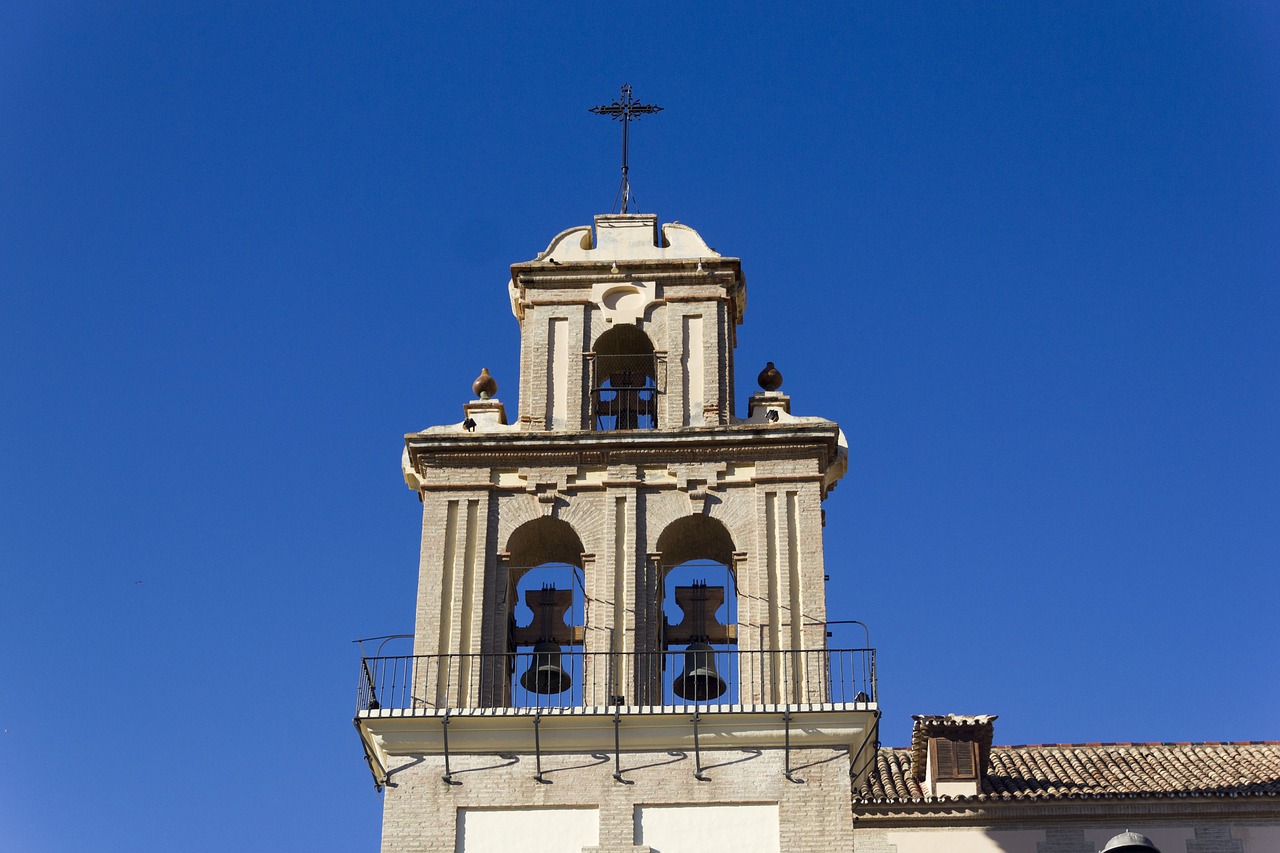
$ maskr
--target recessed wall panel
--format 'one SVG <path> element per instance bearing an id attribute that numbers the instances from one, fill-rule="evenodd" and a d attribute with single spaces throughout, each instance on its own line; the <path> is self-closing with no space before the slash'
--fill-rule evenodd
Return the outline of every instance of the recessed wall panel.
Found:
<path id="1" fill-rule="evenodd" d="M 725 804 L 721 805 L 694 805 L 640 806 L 635 809 L 636 843 L 664 853 L 780 853 L 779 814 L 778 804 Z"/>
<path id="2" fill-rule="evenodd" d="M 469 809 L 459 809 L 455 853 L 567 853 L 577 853 L 583 848 L 599 845 L 599 809 L 586 808 Z"/>

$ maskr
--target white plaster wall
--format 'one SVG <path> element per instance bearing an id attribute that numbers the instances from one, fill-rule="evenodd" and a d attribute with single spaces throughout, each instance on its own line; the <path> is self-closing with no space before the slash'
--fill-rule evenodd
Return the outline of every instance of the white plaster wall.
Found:
<path id="1" fill-rule="evenodd" d="M 1270 825 L 1272 826 L 1234 826 L 1234 837 L 1244 842 L 1245 851 L 1280 851 L 1280 826 Z"/>
<path id="2" fill-rule="evenodd" d="M 1042 830 L 991 831 L 980 828 L 951 828 L 936 830 L 917 830 L 887 831 L 884 839 L 895 853 L 1012 853 L 1019 850 L 1028 853 L 1038 853 L 1038 845 L 1046 843 L 1046 832 Z"/>
<path id="3" fill-rule="evenodd" d="M 732 804 L 728 805 L 638 806 L 636 810 L 636 839 L 638 844 L 648 846 L 656 853 L 779 853 L 779 808 L 777 804 Z"/>
<path id="4" fill-rule="evenodd" d="M 1092 826 L 1076 828 L 1001 830 L 975 827 L 967 828 L 856 830 L 854 850 L 870 853 L 1094 853 L 1101 850 L 1111 838 L 1127 829 L 1147 835 L 1162 853 L 1212 852 L 1275 853 L 1280 850 L 1280 826 L 1207 821 L 1178 826 L 1149 825 L 1136 815 L 1119 823 L 1104 819 Z M 1219 837 L 1225 828 L 1227 837 Z"/>
<path id="5" fill-rule="evenodd" d="M 459 809 L 456 853 L 577 853 L 584 847 L 597 845 L 599 836 L 599 810 L 590 808 L 538 808 L 534 809 Z"/>

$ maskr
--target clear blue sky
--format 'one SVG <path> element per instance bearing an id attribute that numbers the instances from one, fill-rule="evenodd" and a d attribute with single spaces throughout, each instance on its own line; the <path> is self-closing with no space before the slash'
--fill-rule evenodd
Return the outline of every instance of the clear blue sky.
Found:
<path id="1" fill-rule="evenodd" d="M 796 412 L 837 419 L 852 444 L 852 470 L 825 506 L 832 617 L 864 619 L 879 650 L 885 743 L 905 743 L 911 713 L 999 713 L 998 742 L 1276 739 L 1280 543 L 1280 11 L 1271 3 L 721 5 L 605 4 L 95 3 L 11 1 L 0 5 L 0 691 L 0 851 L 343 851 L 376 849 L 381 811 L 351 725 L 357 674 L 353 637 L 411 630 L 420 508 L 397 469 L 404 432 L 458 419 L 479 367 L 489 367 L 514 406 L 518 330 L 506 303 L 507 264 L 532 258 L 555 233 L 608 210 L 617 187 L 618 126 L 586 112 L 626 83 L 667 110 L 638 124 L 631 154 L 641 208 L 695 227 L 721 252 L 742 257 L 751 295 L 739 347 L 739 412 L 765 359 L 779 364 Z"/>

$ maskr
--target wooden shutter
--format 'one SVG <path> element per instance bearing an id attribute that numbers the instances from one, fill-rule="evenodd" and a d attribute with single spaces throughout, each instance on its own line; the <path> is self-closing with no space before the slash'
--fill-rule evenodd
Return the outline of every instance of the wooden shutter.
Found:
<path id="1" fill-rule="evenodd" d="M 970 741 L 955 741 L 943 738 L 931 738 L 929 742 L 930 757 L 934 760 L 935 773 L 934 778 L 941 781 L 951 781 L 972 780 L 977 778 L 977 743 Z"/>

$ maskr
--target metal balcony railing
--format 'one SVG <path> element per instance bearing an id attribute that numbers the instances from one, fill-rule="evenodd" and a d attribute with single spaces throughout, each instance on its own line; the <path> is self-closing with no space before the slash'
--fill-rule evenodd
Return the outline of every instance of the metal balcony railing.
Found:
<path id="1" fill-rule="evenodd" d="M 875 649 L 746 651 L 707 648 L 648 653 L 585 652 L 580 650 L 515 652 L 506 654 L 436 655 L 362 658 L 356 711 L 393 711 L 499 709 L 536 713 L 554 711 L 576 712 L 622 708 L 651 713 L 672 713 L 694 708 L 750 709 L 768 707 L 856 707 L 876 702 Z"/>
<path id="2" fill-rule="evenodd" d="M 614 430 L 653 429 L 657 427 L 657 396 L 660 392 L 659 360 L 654 353 L 641 354 L 597 354 L 591 360 L 591 412 L 594 428 L 601 431 Z"/>

